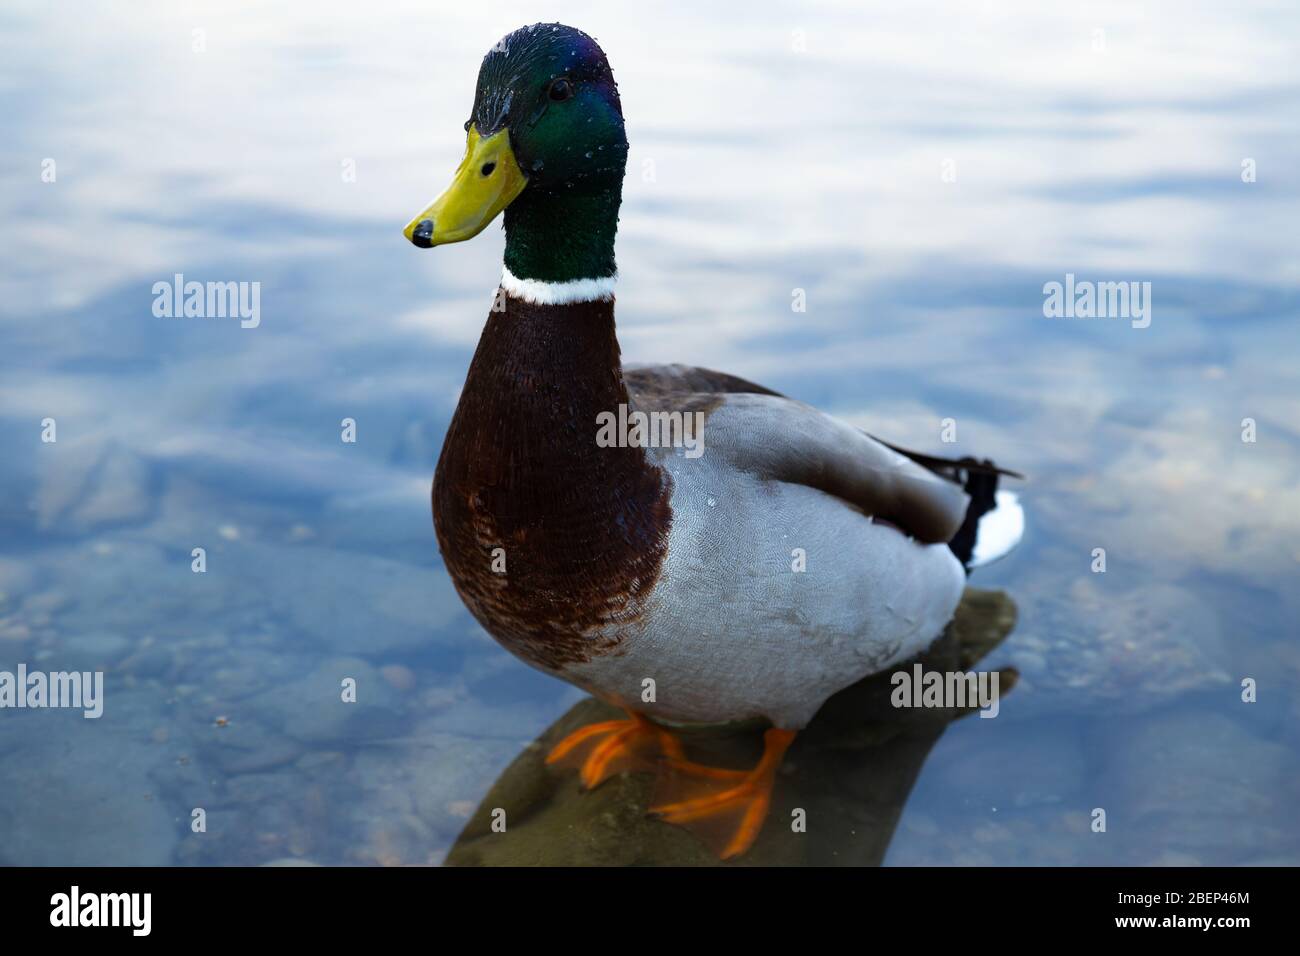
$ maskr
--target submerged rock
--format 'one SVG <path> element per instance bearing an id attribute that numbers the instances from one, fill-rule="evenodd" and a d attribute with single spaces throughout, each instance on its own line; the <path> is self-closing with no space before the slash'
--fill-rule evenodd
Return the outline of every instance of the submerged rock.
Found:
<path id="1" fill-rule="evenodd" d="M 232 570 L 232 581 L 255 595 L 264 592 L 264 602 L 315 643 L 328 646 L 336 653 L 378 657 L 456 645 L 461 639 L 465 615 L 447 577 L 428 568 L 364 554 L 319 547 L 240 543 L 232 558 L 239 566 Z"/>
<path id="2" fill-rule="evenodd" d="M 4 759 L 6 792 L 22 798 L 0 800 L 0 861 L 10 866 L 106 866 L 113 865 L 160 866 L 170 864 L 183 825 L 176 822 L 153 781 L 162 766 L 161 748 L 134 738 L 130 730 L 131 713 L 143 707 L 143 702 L 116 700 L 100 721 L 85 721 L 77 711 L 30 711 L 17 718 L 7 714 L 0 724 L 0 752 Z M 85 732 L 93 723 L 95 732 Z"/>
<path id="3" fill-rule="evenodd" d="M 1125 591 L 1110 587 L 1104 576 L 1074 577 L 1069 583 L 1041 576 L 1023 586 L 1024 594 L 1047 595 L 1026 606 L 1022 624 L 1008 648 L 1023 680 L 1024 709 L 1045 712 L 1098 712 L 1136 714 L 1161 707 L 1186 694 L 1231 683 L 1225 644 L 1216 609 L 1185 588 L 1160 583 Z"/>
<path id="4" fill-rule="evenodd" d="M 1294 833 L 1294 809 L 1300 797 L 1300 782 L 1295 779 L 1293 753 L 1281 743 L 1255 736 L 1245 723 L 1250 705 L 1228 703 L 1223 713 L 1208 712 L 1202 707 L 1191 707 L 1154 717 L 1137 727 L 1118 721 L 1101 751 L 1112 755 L 1098 779 L 1099 806 L 1111 801 L 1119 810 L 1109 813 L 1108 835 L 1120 848 L 1122 865 L 1147 865 L 1167 851 L 1235 865 L 1265 846 L 1276 854 L 1300 854 L 1300 841 Z M 1234 706 L 1241 715 L 1239 720 L 1229 715 Z"/>
<path id="5" fill-rule="evenodd" d="M 346 657 L 323 661 L 310 673 L 286 685 L 268 688 L 250 701 L 250 709 L 273 727 L 277 727 L 290 737 L 317 745 L 359 741 L 400 734 L 404 728 L 400 696 L 370 664 L 358 658 Z"/>
<path id="6" fill-rule="evenodd" d="M 891 703 L 890 671 L 870 677 L 832 697 L 791 748 L 776 787 L 768 821 L 754 848 L 737 862 L 752 865 L 875 865 L 883 858 L 906 799 L 927 756 L 950 722 L 970 712 L 956 709 L 895 709 Z M 549 769 L 543 761 L 553 745 L 578 726 L 619 716 L 618 710 L 587 698 L 567 712 L 513 761 L 481 802 L 445 859 L 448 865 L 715 865 L 719 862 L 689 831 L 645 816 L 655 783 L 651 774 L 620 774 L 589 793 L 580 790 L 575 772 Z M 1015 604 L 1004 593 L 968 589 L 951 625 L 920 662 L 929 670 L 970 670 L 1008 636 L 1016 620 Z M 761 734 L 752 729 L 685 734 L 686 749 L 693 758 L 725 766 L 751 767 L 761 751 Z M 806 812 L 807 832 L 794 832 L 790 824 L 795 809 Z M 492 831 L 494 810 L 506 812 L 506 832 Z M 1000 671 L 1003 694 L 1015 683 L 1014 671 Z"/>

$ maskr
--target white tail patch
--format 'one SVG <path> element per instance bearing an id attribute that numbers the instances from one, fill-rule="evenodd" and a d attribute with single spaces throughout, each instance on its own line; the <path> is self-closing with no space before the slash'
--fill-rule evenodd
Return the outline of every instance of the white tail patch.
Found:
<path id="1" fill-rule="evenodd" d="M 616 276 L 597 278 L 588 278 L 555 283 L 532 279 L 519 279 L 504 266 L 500 286 L 513 298 L 537 305 L 557 305 L 596 301 L 607 301 L 614 298 Z"/>
<path id="2" fill-rule="evenodd" d="M 1004 557 L 1016 547 L 1023 537 L 1025 525 L 1025 515 L 1016 495 L 1009 491 L 997 491 L 995 499 L 995 507 L 981 516 L 976 533 L 976 538 L 969 564 L 971 568 L 987 565 Z"/>

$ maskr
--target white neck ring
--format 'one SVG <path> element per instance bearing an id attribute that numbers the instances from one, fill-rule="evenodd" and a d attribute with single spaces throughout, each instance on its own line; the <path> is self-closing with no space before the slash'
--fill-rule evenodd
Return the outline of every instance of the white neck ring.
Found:
<path id="1" fill-rule="evenodd" d="M 533 279 L 521 279 L 512 274 L 504 265 L 500 285 L 511 297 L 533 304 L 544 305 L 557 305 L 598 301 L 611 301 L 614 297 L 616 276 L 580 279 L 563 282 L 549 282 Z"/>

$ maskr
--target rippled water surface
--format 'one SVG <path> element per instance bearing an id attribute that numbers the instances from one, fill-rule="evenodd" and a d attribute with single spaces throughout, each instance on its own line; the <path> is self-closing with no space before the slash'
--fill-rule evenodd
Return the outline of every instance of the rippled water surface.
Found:
<path id="1" fill-rule="evenodd" d="M 620 339 L 627 359 L 688 362 L 740 373 L 915 448 L 992 457 L 1025 473 L 1026 543 L 971 584 L 1004 591 L 1019 613 L 1014 630 L 980 665 L 1019 671 L 997 719 L 956 722 L 905 766 L 871 753 L 852 772 L 897 783 L 876 837 L 886 863 L 1299 863 L 1299 351 L 1297 14 L 1286 4 L 1088 4 L 1047 12 L 1034 3 L 610 5 L 574 1 L 558 5 L 9 2 L 0 18 L 0 668 L 103 670 L 105 714 L 0 709 L 0 863 L 440 863 L 502 770 L 584 695 L 517 662 L 488 638 L 458 602 L 437 555 L 427 501 L 432 469 L 498 275 L 502 241 L 494 227 L 475 242 L 421 253 L 402 240 L 400 226 L 444 185 L 460 157 L 478 61 L 499 35 L 555 11 L 602 42 L 619 80 L 632 148 L 618 245 Z M 154 317 L 152 285 L 173 277 L 260 282 L 261 323 Z M 1045 319 L 1042 286 L 1065 278 L 1151 282 L 1152 321 Z M 338 702 L 341 675 L 357 679 L 358 703 Z M 340 442 L 341 419 L 357 421 L 357 443 Z M 956 420 L 957 445 L 940 443 L 943 419 Z M 1258 681 L 1258 702 L 1242 703 L 1242 679 Z M 207 549 L 207 573 L 190 570 L 195 547 Z M 1091 832 L 1094 807 L 1107 810 L 1107 832 Z M 191 832 L 193 809 L 206 810 L 207 833 Z M 791 312 L 792 289 L 806 291 L 807 312 Z"/>

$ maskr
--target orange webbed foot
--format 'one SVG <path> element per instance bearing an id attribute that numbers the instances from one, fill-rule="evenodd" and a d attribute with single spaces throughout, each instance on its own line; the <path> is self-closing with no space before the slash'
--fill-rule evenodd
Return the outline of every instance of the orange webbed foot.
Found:
<path id="1" fill-rule="evenodd" d="M 589 724 L 569 734 L 549 752 L 546 764 L 577 767 L 582 785 L 590 790 L 623 771 L 657 771 L 656 797 L 648 813 L 665 821 L 689 829 L 725 860 L 744 854 L 755 842 L 769 810 L 775 775 L 796 732 L 771 728 L 765 733 L 763 757 L 751 771 L 712 767 L 687 760 L 681 744 L 674 735 L 631 710 L 628 718 Z"/>
<path id="2" fill-rule="evenodd" d="M 663 820 L 689 829 L 711 846 L 722 859 L 732 859 L 746 852 L 753 844 L 761 830 L 769 809 L 775 776 L 787 750 L 795 736 L 795 732 L 773 728 L 764 733 L 764 754 L 752 771 L 725 770 L 674 759 L 667 761 L 669 773 L 660 777 L 659 793 L 675 791 L 675 797 L 655 801 L 649 812 Z"/>
<path id="3" fill-rule="evenodd" d="M 552 749 L 545 760 L 548 765 L 577 766 L 582 786 L 590 790 L 620 772 L 655 770 L 661 756 L 676 761 L 685 761 L 680 743 L 668 732 L 633 712 L 629 712 L 629 719 L 606 721 L 585 726 L 571 733 Z"/>

